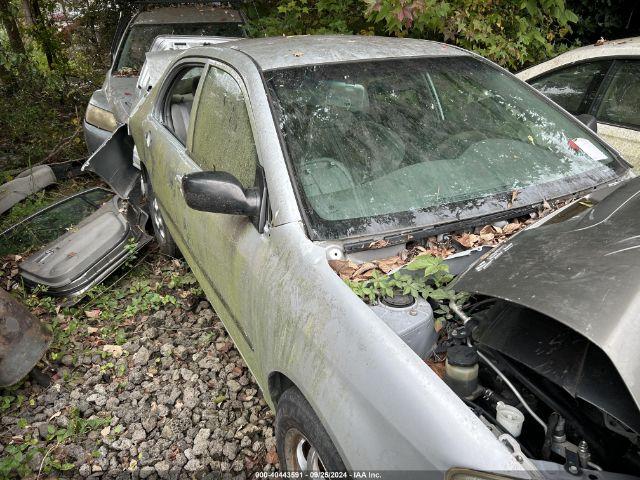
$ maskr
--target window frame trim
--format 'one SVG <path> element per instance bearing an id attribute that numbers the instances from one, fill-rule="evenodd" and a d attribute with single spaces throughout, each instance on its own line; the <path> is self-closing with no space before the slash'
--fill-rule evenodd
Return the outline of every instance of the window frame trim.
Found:
<path id="1" fill-rule="evenodd" d="M 203 67 L 203 74 L 207 66 L 206 58 L 190 57 L 178 62 L 172 65 L 171 71 L 162 82 L 161 88 L 155 100 L 151 115 L 164 130 L 174 138 L 181 145 L 186 149 L 186 144 L 181 141 L 175 134 L 173 130 L 169 128 L 166 121 L 166 117 L 168 98 L 168 94 L 180 73 L 190 67 Z M 190 114 L 188 129 L 192 122 L 192 115 Z M 192 107 L 192 111 L 195 106 L 196 96 L 194 96 L 194 103 Z M 200 88 L 200 82 L 196 94 L 197 95 Z M 187 133 L 187 141 L 188 139 L 188 131 Z"/>

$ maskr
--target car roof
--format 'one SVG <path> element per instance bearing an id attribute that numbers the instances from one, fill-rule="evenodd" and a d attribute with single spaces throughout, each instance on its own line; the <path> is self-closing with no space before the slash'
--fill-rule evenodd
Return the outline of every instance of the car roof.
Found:
<path id="1" fill-rule="evenodd" d="M 172 24 L 183 23 L 219 23 L 226 22 L 239 23 L 243 22 L 240 12 L 231 8 L 202 5 L 191 5 L 189 6 L 181 5 L 175 6 L 159 7 L 143 11 L 137 14 L 132 23 L 134 25 Z"/>
<path id="2" fill-rule="evenodd" d="M 262 70 L 268 70 L 317 64 L 367 60 L 372 59 L 453 56 L 467 56 L 472 54 L 457 47 L 437 42 L 423 40 L 370 36 L 330 35 L 307 35 L 303 36 L 274 37 L 236 40 L 215 46 L 190 49 L 188 51 L 208 57 L 212 48 L 236 49 L 251 57 Z"/>
<path id="3" fill-rule="evenodd" d="M 517 76 L 524 80 L 528 80 L 553 69 L 590 59 L 640 56 L 640 37 L 632 37 L 623 39 L 599 42 L 595 44 L 577 48 L 564 53 L 546 62 L 544 62 L 519 72 Z"/>

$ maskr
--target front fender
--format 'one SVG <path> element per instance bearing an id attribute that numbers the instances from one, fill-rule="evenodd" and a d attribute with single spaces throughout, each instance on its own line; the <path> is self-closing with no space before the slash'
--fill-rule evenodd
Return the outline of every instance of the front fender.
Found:
<path id="1" fill-rule="evenodd" d="M 516 471 L 522 469 L 508 451 L 428 366 L 344 284 L 328 265 L 325 250 L 307 239 L 301 226 L 296 223 L 273 228 L 270 234 L 273 243 L 279 251 L 269 258 L 256 260 L 264 266 L 257 280 L 269 294 L 253 300 L 256 314 L 260 321 L 256 349 L 260 357 L 260 384 L 267 385 L 268 372 L 281 371 L 301 390 L 325 426 L 349 469 L 402 469 L 445 470 L 454 466 L 493 471 Z"/>

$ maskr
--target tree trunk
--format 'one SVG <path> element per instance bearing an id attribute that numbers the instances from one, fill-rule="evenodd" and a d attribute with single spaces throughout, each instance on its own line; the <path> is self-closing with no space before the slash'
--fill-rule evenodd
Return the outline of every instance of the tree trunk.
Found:
<path id="1" fill-rule="evenodd" d="M 46 20 L 42 14 L 40 7 L 39 0 L 31 0 L 30 3 L 32 16 L 37 33 L 37 38 L 42 47 L 46 57 L 49 69 L 52 70 L 54 61 L 54 51 L 50 37 L 51 33 L 47 27 Z"/>
<path id="2" fill-rule="evenodd" d="M 9 43 L 13 51 L 18 54 L 25 54 L 25 48 L 20 33 L 16 19 L 12 11 L 8 0 L 0 0 L 0 16 L 8 37 Z"/>
<path id="3" fill-rule="evenodd" d="M 28 27 L 34 27 L 35 23 L 33 19 L 33 15 L 31 9 L 31 5 L 29 1 L 30 0 L 22 0 L 22 8 L 25 20 L 25 24 L 26 23 Z"/>

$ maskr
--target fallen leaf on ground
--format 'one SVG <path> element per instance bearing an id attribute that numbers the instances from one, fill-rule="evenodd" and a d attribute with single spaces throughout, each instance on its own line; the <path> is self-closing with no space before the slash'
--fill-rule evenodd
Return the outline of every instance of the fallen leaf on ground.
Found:
<path id="1" fill-rule="evenodd" d="M 119 358 L 123 353 L 123 349 L 121 346 L 117 345 L 112 345 L 108 344 L 103 346 L 103 351 L 111 355 L 115 358 Z"/>
<path id="2" fill-rule="evenodd" d="M 267 453 L 265 457 L 266 462 L 269 464 L 274 464 L 278 463 L 278 456 L 275 449 L 270 449 Z"/>
<path id="3" fill-rule="evenodd" d="M 478 235 L 468 233 L 464 233 L 461 235 L 452 237 L 461 245 L 466 248 L 471 248 L 477 243 L 480 238 Z"/>
<path id="4" fill-rule="evenodd" d="M 93 310 L 89 310 L 84 312 L 87 318 L 97 318 L 100 316 L 101 312 L 101 310 L 99 309 L 95 309 Z"/>

